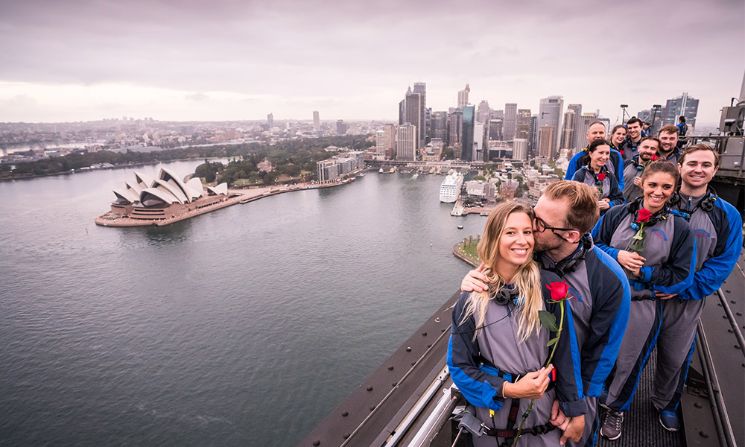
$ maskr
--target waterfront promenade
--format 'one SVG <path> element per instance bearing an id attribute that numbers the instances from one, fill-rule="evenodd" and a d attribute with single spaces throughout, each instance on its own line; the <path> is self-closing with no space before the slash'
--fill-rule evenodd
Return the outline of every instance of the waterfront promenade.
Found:
<path id="1" fill-rule="evenodd" d="M 359 171 L 354 171 L 348 178 L 325 182 L 307 182 L 288 185 L 276 185 L 244 189 L 229 189 L 226 196 L 212 196 L 201 198 L 189 205 L 173 204 L 165 208 L 153 208 L 153 213 L 147 213 L 137 212 L 143 207 L 136 207 L 131 214 L 123 215 L 110 211 L 96 218 L 95 223 L 100 226 L 113 227 L 165 226 L 237 204 L 244 204 L 279 194 L 303 190 L 328 188 L 347 184 L 355 180 Z"/>

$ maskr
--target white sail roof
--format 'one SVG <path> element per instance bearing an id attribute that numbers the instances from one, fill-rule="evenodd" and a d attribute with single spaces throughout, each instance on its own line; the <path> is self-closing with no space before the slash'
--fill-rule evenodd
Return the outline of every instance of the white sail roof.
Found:
<path id="1" fill-rule="evenodd" d="M 212 195 L 227 195 L 228 192 L 227 183 L 222 183 L 215 186 L 208 186 L 207 189 L 209 194 Z"/>

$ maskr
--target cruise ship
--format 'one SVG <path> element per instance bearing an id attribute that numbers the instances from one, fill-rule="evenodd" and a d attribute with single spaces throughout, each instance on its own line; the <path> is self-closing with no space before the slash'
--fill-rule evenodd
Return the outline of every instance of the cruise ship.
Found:
<path id="1" fill-rule="evenodd" d="M 463 183 L 463 175 L 452 170 L 446 177 L 442 183 L 440 189 L 440 201 L 446 203 L 454 203 L 460 195 L 462 183 Z"/>

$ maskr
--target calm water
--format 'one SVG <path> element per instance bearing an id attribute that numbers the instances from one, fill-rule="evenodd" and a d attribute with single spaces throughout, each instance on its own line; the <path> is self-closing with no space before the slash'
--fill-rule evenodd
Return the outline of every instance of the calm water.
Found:
<path id="1" fill-rule="evenodd" d="M 454 292 L 468 267 L 451 255 L 451 246 L 467 234 L 479 233 L 484 217 L 452 218 L 449 206 L 437 202 L 441 176 L 368 175 L 352 184 L 327 190 L 296 192 L 232 207 L 164 228 L 117 229 L 96 227 L 92 219 L 107 210 L 112 190 L 133 175 L 131 170 L 112 170 L 0 184 L 0 445 L 209 445 L 292 446 L 374 369 Z M 168 166 L 181 175 L 191 172 L 199 162 L 174 162 Z M 157 166 L 138 169 L 155 176 Z"/>

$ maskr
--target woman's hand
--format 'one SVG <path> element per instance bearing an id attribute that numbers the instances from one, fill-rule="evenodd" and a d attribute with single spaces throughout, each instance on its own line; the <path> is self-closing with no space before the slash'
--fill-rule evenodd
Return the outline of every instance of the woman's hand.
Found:
<path id="1" fill-rule="evenodd" d="M 637 276 L 639 275 L 639 270 L 645 263 L 646 259 L 639 254 L 634 252 L 630 252 L 625 250 L 620 250 L 617 256 L 619 264 L 623 267 Z"/>
<path id="2" fill-rule="evenodd" d="M 609 202 L 607 200 L 603 199 L 597 202 L 598 206 L 601 211 L 604 210 L 606 210 L 610 208 Z"/>
<path id="3" fill-rule="evenodd" d="M 537 399 L 543 396 L 549 384 L 549 375 L 554 365 L 549 365 L 548 367 L 544 367 L 537 371 L 531 372 L 520 378 L 517 382 L 513 383 L 505 382 L 503 385 L 503 395 L 505 398 L 530 399 Z"/>
<path id="4" fill-rule="evenodd" d="M 485 266 L 482 262 L 478 268 L 469 271 L 463 279 L 460 287 L 461 291 L 468 292 L 484 292 L 488 290 L 487 284 L 488 280 L 486 276 L 483 272 L 485 270 Z"/>

